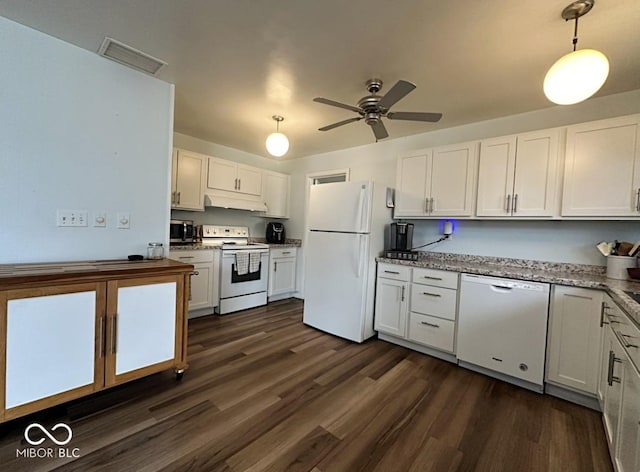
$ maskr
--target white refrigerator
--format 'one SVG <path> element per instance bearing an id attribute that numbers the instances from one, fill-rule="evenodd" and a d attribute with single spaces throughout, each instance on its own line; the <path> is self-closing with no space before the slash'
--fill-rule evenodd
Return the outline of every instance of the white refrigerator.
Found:
<path id="1" fill-rule="evenodd" d="M 307 243 L 305 249 L 304 285 L 304 302 L 303 323 L 328 333 L 360 343 L 374 335 L 373 316 L 375 281 L 375 258 L 381 254 L 384 248 L 384 224 L 390 219 L 390 211 L 385 208 L 386 187 L 375 187 L 372 181 L 357 181 L 313 185 L 310 190 Z"/>

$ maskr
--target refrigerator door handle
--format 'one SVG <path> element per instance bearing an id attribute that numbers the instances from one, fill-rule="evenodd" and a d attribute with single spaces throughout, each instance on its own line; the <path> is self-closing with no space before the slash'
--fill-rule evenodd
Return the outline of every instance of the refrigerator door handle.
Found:
<path id="1" fill-rule="evenodd" d="M 363 185 L 360 189 L 358 205 L 358 214 L 356 219 L 359 223 L 359 232 L 364 232 L 365 231 L 364 227 L 363 218 L 365 214 L 364 208 L 365 204 L 365 193 L 366 187 Z"/>
<path id="2" fill-rule="evenodd" d="M 363 267 L 364 263 L 363 250 L 363 245 L 364 235 L 359 233 L 358 238 L 358 266 L 357 277 L 360 278 L 362 277 Z"/>

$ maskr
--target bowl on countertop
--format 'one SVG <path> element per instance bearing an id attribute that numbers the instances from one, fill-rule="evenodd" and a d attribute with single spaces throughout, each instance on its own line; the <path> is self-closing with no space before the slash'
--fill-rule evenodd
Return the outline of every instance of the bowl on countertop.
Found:
<path id="1" fill-rule="evenodd" d="M 627 268 L 627 273 L 628 271 L 629 278 L 636 280 L 640 280 L 640 268 Z"/>

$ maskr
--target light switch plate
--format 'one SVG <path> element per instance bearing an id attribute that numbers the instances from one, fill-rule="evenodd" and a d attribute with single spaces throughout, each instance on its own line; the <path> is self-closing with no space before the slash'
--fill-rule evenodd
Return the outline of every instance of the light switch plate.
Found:
<path id="1" fill-rule="evenodd" d="M 93 219 L 93 226 L 96 227 L 106 227 L 107 225 L 107 220 L 106 213 L 104 212 L 98 212 L 94 214 Z"/>
<path id="2" fill-rule="evenodd" d="M 118 212 L 117 215 L 117 228 L 120 229 L 129 229 L 130 227 L 130 216 L 129 212 Z"/>
<path id="3" fill-rule="evenodd" d="M 88 227 L 88 212 L 79 210 L 57 210 L 57 226 L 62 227 Z"/>

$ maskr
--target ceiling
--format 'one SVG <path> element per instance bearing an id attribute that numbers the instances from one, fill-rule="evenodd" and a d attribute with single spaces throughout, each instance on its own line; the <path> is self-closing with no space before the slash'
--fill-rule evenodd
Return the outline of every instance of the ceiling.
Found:
<path id="1" fill-rule="evenodd" d="M 393 107 L 393 111 L 439 111 L 445 115 L 438 124 L 384 120 L 391 139 L 552 106 L 542 94 L 542 81 L 551 63 L 571 50 L 573 23 L 565 23 L 559 15 L 570 0 L 539 0 L 535 2 L 447 0 L 327 0 L 317 1 L 285 0 L 0 0 L 0 15 L 95 52 L 107 35 L 169 63 L 157 76 L 176 85 L 175 131 L 266 157 L 264 139 L 275 130 L 274 113 L 286 117 L 280 128 L 292 142 L 287 158 L 299 157 L 376 142 L 370 128 L 362 121 L 322 133 L 317 128 L 358 115 L 352 112 L 311 101 L 319 96 L 354 105 L 366 93 L 364 82 L 374 77 L 384 80 L 383 95 L 399 78 L 415 83 L 417 88 Z M 637 0 L 598 0 L 592 11 L 580 20 L 578 48 L 595 48 L 607 54 L 612 70 L 598 96 L 640 89 L 640 10 Z"/>

